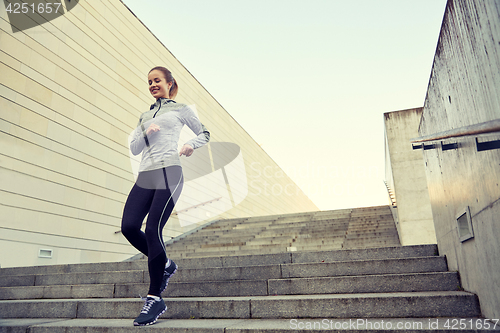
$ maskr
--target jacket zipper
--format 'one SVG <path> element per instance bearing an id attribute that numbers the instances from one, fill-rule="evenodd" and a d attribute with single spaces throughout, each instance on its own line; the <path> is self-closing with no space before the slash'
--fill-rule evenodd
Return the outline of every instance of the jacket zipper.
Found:
<path id="1" fill-rule="evenodd" d="M 156 115 L 159 111 L 161 107 L 161 100 L 159 103 L 158 110 L 154 113 L 153 117 L 154 119 Z"/>
<path id="2" fill-rule="evenodd" d="M 160 100 L 158 108 L 158 110 L 154 113 L 153 117 L 154 119 L 156 115 L 159 111 L 161 107 L 161 100 Z M 176 102 L 172 100 L 168 100 L 167 103 L 173 102 L 171 103 L 176 103 Z"/>

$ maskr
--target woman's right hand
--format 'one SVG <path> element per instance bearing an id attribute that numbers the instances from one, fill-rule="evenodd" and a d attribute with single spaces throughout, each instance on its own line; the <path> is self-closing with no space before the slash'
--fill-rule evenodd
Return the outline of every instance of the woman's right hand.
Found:
<path id="1" fill-rule="evenodd" d="M 146 131 L 146 135 L 148 135 L 148 136 L 153 133 L 157 132 L 161 129 L 160 128 L 159 126 L 155 124 L 151 124 Z"/>

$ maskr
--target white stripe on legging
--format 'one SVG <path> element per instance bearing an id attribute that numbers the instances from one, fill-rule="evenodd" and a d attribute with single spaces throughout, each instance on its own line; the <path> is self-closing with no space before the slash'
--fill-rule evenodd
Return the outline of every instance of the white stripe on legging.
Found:
<path id="1" fill-rule="evenodd" d="M 166 256 L 168 260 L 168 258 L 163 240 L 160 236 L 160 231 L 161 221 L 170 200 L 176 191 L 183 178 L 183 173 L 181 173 L 181 176 L 178 183 L 175 188 L 168 200 L 164 208 L 159 221 L 158 228 L 158 237 L 165 253 Z M 168 181 L 166 185 L 168 186 Z"/>

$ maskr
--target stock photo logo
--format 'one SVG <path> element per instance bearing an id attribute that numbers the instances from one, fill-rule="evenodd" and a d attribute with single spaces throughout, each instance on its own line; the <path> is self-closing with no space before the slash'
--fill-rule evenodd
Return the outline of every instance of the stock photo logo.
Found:
<path id="1" fill-rule="evenodd" d="M 5 10 L 13 33 L 19 32 L 48 22 L 63 15 L 74 8 L 78 4 L 79 0 L 28 0 L 3 0 Z"/>

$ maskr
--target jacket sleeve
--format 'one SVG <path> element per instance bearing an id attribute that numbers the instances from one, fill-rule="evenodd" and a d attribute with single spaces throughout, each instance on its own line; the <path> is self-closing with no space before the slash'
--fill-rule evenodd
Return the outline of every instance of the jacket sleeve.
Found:
<path id="1" fill-rule="evenodd" d="M 187 106 L 183 110 L 183 115 L 182 117 L 184 124 L 188 126 L 197 136 L 185 143 L 196 149 L 204 145 L 209 142 L 210 138 L 210 133 L 205 126 L 201 123 L 199 119 L 191 108 Z"/>
<path id="2" fill-rule="evenodd" d="M 142 117 L 139 121 L 138 125 L 134 132 L 132 136 L 132 139 L 130 143 L 130 149 L 133 155 L 137 155 L 141 153 L 146 145 L 147 145 L 147 138 L 145 130 L 143 127 L 142 122 Z"/>

